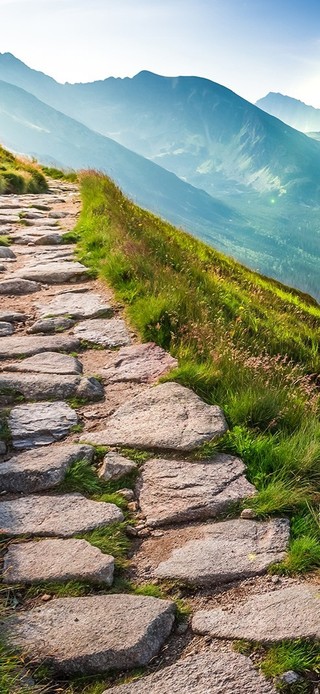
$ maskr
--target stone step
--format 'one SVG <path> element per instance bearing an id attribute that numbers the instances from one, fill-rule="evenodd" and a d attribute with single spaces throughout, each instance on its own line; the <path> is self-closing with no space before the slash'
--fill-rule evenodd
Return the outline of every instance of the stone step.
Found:
<path id="1" fill-rule="evenodd" d="M 41 289 L 41 284 L 38 283 L 40 282 L 30 281 L 27 279 L 14 277 L 10 277 L 10 278 L 0 281 L 0 295 L 25 295 L 40 291 Z"/>
<path id="2" fill-rule="evenodd" d="M 92 292 L 88 293 L 84 292 L 75 293 L 71 292 L 58 294 L 48 303 L 36 303 L 39 313 L 40 318 L 65 316 L 66 314 L 71 318 L 78 320 L 92 318 L 107 317 L 112 315 L 113 310 L 110 304 L 102 299 L 99 295 Z"/>
<path id="3" fill-rule="evenodd" d="M 159 378 L 178 366 L 178 361 L 154 343 L 145 343 L 121 348 L 117 353 L 110 355 L 108 361 L 101 371 L 106 383 L 131 382 L 155 383 Z"/>
<path id="4" fill-rule="evenodd" d="M 12 335 L 14 331 L 14 328 L 11 322 L 0 321 L 0 337 L 4 337 Z"/>
<path id="5" fill-rule="evenodd" d="M 80 339 L 87 342 L 101 345 L 107 348 L 114 348 L 129 344 L 131 340 L 125 321 L 115 318 L 109 319 L 90 319 L 79 323 L 74 329 L 74 335 Z"/>
<path id="6" fill-rule="evenodd" d="M 192 621 L 192 628 L 196 633 L 209 634 L 214 637 L 228 639 L 245 639 L 265 643 L 270 643 L 284 640 L 307 639 L 320 639 L 320 587 L 305 583 L 305 584 L 296 585 L 251 597 L 241 605 L 197 612 Z"/>
<path id="7" fill-rule="evenodd" d="M 92 447 L 85 445 L 64 443 L 66 444 L 62 444 L 51 445 L 44 449 L 32 449 L 14 457 L 0 464 L 0 491 L 5 492 L 30 494 L 52 488 L 60 484 L 63 480 L 67 471 L 73 463 L 85 459 L 88 463 L 92 462 L 94 451 Z"/>
<path id="8" fill-rule="evenodd" d="M 0 246 L 0 259 L 5 260 L 15 260 L 16 258 L 16 256 L 12 249 L 8 247 L 2 246 Z"/>
<path id="9" fill-rule="evenodd" d="M 89 270 L 82 264 L 76 261 L 65 261 L 61 260 L 60 262 L 45 262 L 31 265 L 30 267 L 26 266 L 22 269 L 16 272 L 14 276 L 28 280 L 50 284 L 58 284 L 68 282 L 73 282 L 84 279 L 88 276 Z"/>
<path id="10" fill-rule="evenodd" d="M 192 391 L 176 383 L 165 383 L 144 391 L 131 399 L 119 408 L 108 420 L 104 430 L 87 435 L 91 443 L 114 446 L 119 445 L 144 449 L 162 449 L 184 451 L 189 451 L 195 449 L 204 443 L 222 436 L 227 430 L 227 425 L 222 410 L 217 406 L 210 406 L 205 403 Z"/>
<path id="11" fill-rule="evenodd" d="M 204 520 L 227 511 L 231 504 L 235 503 L 255 494 L 256 488 L 245 479 L 245 466 L 242 460 L 229 455 L 221 454 L 212 459 L 199 462 L 190 462 L 178 460 L 168 460 L 155 458 L 146 462 L 143 467 L 137 483 L 136 491 L 141 511 L 146 518 L 147 525 L 153 526 L 196 520 Z"/>
<path id="12" fill-rule="evenodd" d="M 289 539 L 290 531 L 289 521 L 285 519 L 275 519 L 265 522 L 237 519 L 218 523 L 205 524 L 196 528 L 198 539 L 189 539 L 189 526 L 176 533 L 177 537 L 174 550 L 166 549 L 167 540 L 166 536 L 156 541 L 160 557 L 163 545 L 163 561 L 155 568 L 154 573 L 156 577 L 182 581 L 187 584 L 199 586 L 217 585 L 262 574 L 266 572 L 269 566 L 284 559 Z"/>
<path id="13" fill-rule="evenodd" d="M 4 625 L 4 635 L 9 644 L 22 650 L 24 654 L 32 656 L 33 662 L 40 663 L 44 662 L 59 673 L 70 674 L 82 673 L 86 674 L 103 673 L 113 670 L 129 669 L 145 665 L 157 654 L 169 635 L 173 625 L 175 608 L 173 603 L 155 598 L 122 594 L 98 595 L 91 597 L 55 599 L 43 606 L 34 608 L 28 612 L 21 612 L 7 619 Z"/>
<path id="14" fill-rule="evenodd" d="M 7 309 L 9 310 L 6 310 L 0 311 L 0 320 L 6 322 L 24 322 L 28 319 L 28 315 L 23 313 Z"/>
<path id="15" fill-rule="evenodd" d="M 39 496 L 33 495 L 0 502 L 0 524 L 1 534 L 15 537 L 21 535 L 70 537 L 76 534 L 90 531 L 100 527 L 104 527 L 116 522 L 123 520 L 123 514 L 116 505 L 103 502 L 97 502 L 86 498 L 79 494 L 64 494 L 66 495 Z"/>
<path id="16" fill-rule="evenodd" d="M 12 440 L 12 444 L 15 449 L 26 449 L 50 444 L 60 440 L 67 436 L 75 425 L 79 422 L 76 412 L 64 402 L 59 401 L 57 402 L 46 402 L 20 405 L 13 408 L 10 412 L 8 419 L 8 425 Z"/>
<path id="17" fill-rule="evenodd" d="M 1 369 L 3 370 L 17 372 L 26 372 L 50 374 L 72 374 L 77 375 L 82 373 L 83 369 L 81 362 L 77 358 L 57 352 L 43 352 L 39 354 L 36 354 L 28 358 L 7 364 Z"/>
<path id="18" fill-rule="evenodd" d="M 125 684 L 109 688 L 104 694 L 276 694 L 276 690 L 270 682 L 258 672 L 249 659 L 242 655 L 231 651 L 224 652 L 207 651 L 183 658 L 171 665 L 149 675 Z"/>
<path id="19" fill-rule="evenodd" d="M 91 583 L 104 584 L 108 587 L 112 585 L 114 570 L 114 557 L 105 554 L 85 540 L 73 539 L 47 539 L 34 542 L 26 542 L 19 544 L 11 543 L 7 552 L 4 557 L 3 582 L 7 584 L 31 584 L 41 582 L 56 582 L 63 583 L 73 580 L 87 581 Z"/>
<path id="20" fill-rule="evenodd" d="M 29 228 L 29 226 L 27 231 L 25 227 L 24 229 L 19 231 L 14 231 L 14 233 L 10 234 L 12 239 L 15 244 L 31 244 L 37 246 L 58 245 L 63 242 L 64 231 L 56 228 L 47 228 L 49 229 L 41 228 L 39 229 L 35 227 Z"/>
<path id="21" fill-rule="evenodd" d="M 43 352 L 58 352 L 56 351 L 72 352 L 78 350 L 80 346 L 80 340 L 74 336 L 68 335 L 55 335 L 53 336 L 15 336 L 2 339 L 0 343 L 0 359 L 8 359 L 16 357 L 28 357 Z"/>
<path id="22" fill-rule="evenodd" d="M 55 334 L 58 332 L 63 332 L 70 329 L 75 325 L 75 321 L 69 318 L 58 317 L 60 318 L 49 318 L 41 320 L 36 321 L 27 331 L 28 334 Z"/>
<path id="23" fill-rule="evenodd" d="M 67 375 L 24 373 L 8 373 L 2 372 L 0 375 L 0 403 L 3 405 L 9 405 L 16 401 L 17 394 L 21 395 L 27 400 L 33 401 L 66 400 L 70 398 L 78 398 L 88 401 L 97 401 L 102 399 L 104 395 L 104 390 L 102 385 L 96 378 L 92 377 L 88 378 L 77 375 Z"/>

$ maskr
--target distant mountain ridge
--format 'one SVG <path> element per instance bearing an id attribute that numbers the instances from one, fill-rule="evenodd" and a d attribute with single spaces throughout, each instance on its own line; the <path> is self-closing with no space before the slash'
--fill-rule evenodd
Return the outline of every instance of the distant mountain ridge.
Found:
<path id="1" fill-rule="evenodd" d="M 320 208 L 320 143 L 295 130 L 218 84 L 196 77 L 167 78 L 144 71 L 132 78 L 112 78 L 87 84 L 64 85 L 26 66 L 10 54 L 0 55 L 0 133 L 6 133 L 5 144 L 17 151 L 33 154 L 43 161 L 52 161 L 76 168 L 94 167 L 108 173 L 141 205 L 196 234 L 219 249 L 237 258 L 252 268 L 320 297 L 317 269 L 320 252 L 319 216 Z M 15 85 L 16 93 L 10 97 L 5 84 Z M 16 99 L 19 112 L 14 112 Z"/>
<path id="2" fill-rule="evenodd" d="M 278 93 L 271 92 L 264 97 L 256 102 L 256 106 L 268 113 L 278 118 L 292 127 L 305 133 L 309 134 L 315 131 L 320 131 L 320 110 L 297 99 Z"/>

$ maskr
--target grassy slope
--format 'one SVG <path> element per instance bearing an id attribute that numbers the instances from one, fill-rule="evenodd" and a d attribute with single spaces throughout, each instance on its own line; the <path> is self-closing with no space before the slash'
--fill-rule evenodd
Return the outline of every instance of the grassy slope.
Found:
<path id="1" fill-rule="evenodd" d="M 0 194 L 4 194 L 15 193 L 19 194 L 28 193 L 39 193 L 47 191 L 48 185 L 45 177 L 37 165 L 18 159 L 0 145 Z"/>
<path id="2" fill-rule="evenodd" d="M 259 495 L 249 502 L 261 517 L 271 514 L 290 514 L 292 521 L 291 549 L 287 560 L 280 570 L 292 573 L 320 567 L 320 533 L 318 511 L 320 495 L 320 449 L 319 398 L 315 374 L 319 372 L 320 358 L 318 348 L 320 308 L 312 299 L 252 272 L 131 203 L 108 178 L 90 172 L 82 176 L 83 211 L 77 228 L 80 257 L 114 287 L 118 298 L 126 305 L 128 318 L 139 332 L 143 340 L 153 340 L 179 357 L 180 367 L 169 377 L 194 389 L 206 402 L 219 404 L 225 411 L 231 430 L 219 444 L 219 448 L 238 454 L 246 461 L 249 479 L 258 487 Z M 210 453 L 215 447 L 208 445 L 202 453 Z"/>

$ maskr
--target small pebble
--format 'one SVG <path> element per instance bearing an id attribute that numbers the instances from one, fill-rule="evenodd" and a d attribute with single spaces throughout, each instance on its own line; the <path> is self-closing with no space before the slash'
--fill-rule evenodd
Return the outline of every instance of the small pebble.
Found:
<path id="1" fill-rule="evenodd" d="M 138 536 L 138 532 L 136 528 L 134 526 L 128 525 L 126 528 L 126 534 L 130 537 L 136 537 Z"/>
<path id="2" fill-rule="evenodd" d="M 138 506 L 137 502 L 133 501 L 133 502 L 128 503 L 128 510 L 133 512 L 137 511 L 138 507 Z"/>
<path id="3" fill-rule="evenodd" d="M 243 519 L 252 519 L 256 518 L 256 514 L 254 510 L 250 508 L 243 509 L 240 516 Z"/>
<path id="4" fill-rule="evenodd" d="M 51 600 L 52 598 L 53 597 L 49 594 L 45 594 L 41 596 L 41 600 L 44 602 L 47 602 Z"/>
<path id="5" fill-rule="evenodd" d="M 150 536 L 150 530 L 148 528 L 144 528 L 138 532 L 138 537 L 145 538 Z"/>
<path id="6" fill-rule="evenodd" d="M 117 494 L 120 494 L 125 499 L 128 501 L 132 501 L 134 498 L 134 494 L 133 490 L 125 488 L 117 491 Z"/>

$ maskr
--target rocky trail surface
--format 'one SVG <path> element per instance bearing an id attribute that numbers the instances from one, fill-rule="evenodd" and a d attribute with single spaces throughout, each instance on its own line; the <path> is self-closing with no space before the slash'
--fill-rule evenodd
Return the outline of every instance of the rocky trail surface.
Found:
<path id="1" fill-rule="evenodd" d="M 269 576 L 268 568 L 285 557 L 291 529 L 286 518 L 259 521 L 245 512 L 241 518 L 234 508 L 257 491 L 246 477 L 245 465 L 241 459 L 225 454 L 204 458 L 195 454 L 204 443 L 217 440 L 228 428 L 221 408 L 208 405 L 190 390 L 173 382 L 159 382 L 178 362 L 154 344 L 140 344 L 111 293 L 75 257 L 73 245 L 64 242 L 64 232 L 73 229 L 80 205 L 77 187 L 66 183 L 52 184 L 48 195 L 0 196 L 0 238 L 9 237 L 10 246 L 0 245 L 0 405 L 1 409 L 0 474 L 0 527 L 3 540 L 2 581 L 8 592 L 7 609 L 1 628 L 7 644 L 20 649 L 34 665 L 49 664 L 57 682 L 70 675 L 104 675 L 146 667 L 143 677 L 131 683 L 118 684 L 116 675 L 106 691 L 117 693 L 194 694 L 273 694 L 276 690 L 274 683 L 264 677 L 250 659 L 234 651 L 232 645 L 237 638 L 272 644 L 285 638 L 320 638 L 320 592 L 311 582 Z M 120 525 L 132 542 L 127 573 L 137 590 L 122 591 L 115 570 L 115 557 L 95 545 L 94 533 L 118 534 Z M 97 486 L 112 484 L 118 493 L 109 499 L 95 491 L 78 492 L 72 485 L 78 465 L 94 474 Z M 84 595 L 60 597 L 51 587 L 77 581 L 85 586 Z M 190 613 L 180 620 L 173 597 L 187 598 Z M 164 586 L 165 598 L 154 597 L 149 584 Z M 33 594 L 25 591 L 31 586 L 38 587 Z M 52 685 L 48 691 L 64 691 Z"/>

